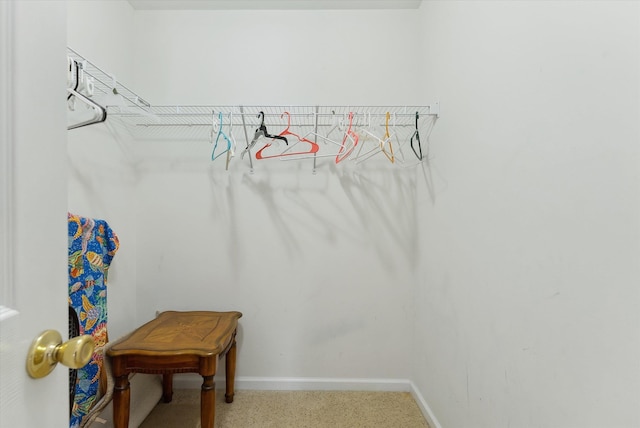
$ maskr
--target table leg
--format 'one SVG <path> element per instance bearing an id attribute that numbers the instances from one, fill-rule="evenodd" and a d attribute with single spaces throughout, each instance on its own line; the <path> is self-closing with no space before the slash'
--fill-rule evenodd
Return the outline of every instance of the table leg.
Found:
<path id="1" fill-rule="evenodd" d="M 215 389 L 214 376 L 203 376 L 203 383 L 201 393 L 201 428 L 214 428 L 215 410 Z"/>
<path id="2" fill-rule="evenodd" d="M 234 337 L 232 345 L 228 351 L 225 357 L 226 371 L 226 388 L 225 399 L 226 403 L 232 403 L 234 398 L 234 386 L 236 366 L 236 342 Z"/>
<path id="3" fill-rule="evenodd" d="M 172 400 L 172 396 L 173 392 L 172 389 L 173 373 L 164 373 L 163 376 L 163 402 L 166 403 L 170 403 Z"/>
<path id="4" fill-rule="evenodd" d="M 128 428 L 129 424 L 130 400 L 130 386 L 128 377 L 128 373 L 124 375 L 116 376 L 113 397 L 113 408 L 114 428 Z"/>

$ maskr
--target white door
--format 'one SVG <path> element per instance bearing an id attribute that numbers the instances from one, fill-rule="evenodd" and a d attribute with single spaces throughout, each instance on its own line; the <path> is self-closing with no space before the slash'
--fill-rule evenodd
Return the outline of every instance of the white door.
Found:
<path id="1" fill-rule="evenodd" d="M 66 85 L 66 1 L 34 1 L 0 0 L 0 279 L 0 427 L 32 428 L 30 427 L 68 427 L 68 369 L 60 365 L 48 376 L 37 380 L 31 379 L 26 372 L 26 359 L 29 345 L 43 330 L 54 329 L 67 338 L 67 257 L 66 212 L 67 208 L 65 91 Z"/>

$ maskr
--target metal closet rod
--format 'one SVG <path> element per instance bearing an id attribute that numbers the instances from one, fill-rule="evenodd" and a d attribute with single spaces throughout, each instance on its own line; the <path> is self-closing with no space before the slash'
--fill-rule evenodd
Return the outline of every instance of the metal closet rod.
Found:
<path id="1" fill-rule="evenodd" d="M 183 115 L 187 114 L 200 115 L 206 115 L 211 114 L 211 111 L 239 114 L 252 115 L 262 111 L 267 115 L 278 115 L 287 110 L 290 114 L 307 115 L 317 114 L 329 116 L 345 114 L 350 112 L 364 114 L 362 113 L 384 115 L 388 112 L 400 115 L 413 115 L 418 111 L 425 114 L 439 114 L 439 103 L 435 103 L 428 105 L 415 105 L 377 106 L 353 105 L 349 106 L 345 105 L 235 105 L 231 106 L 227 105 L 152 105 L 149 109 L 158 111 L 157 114 L 170 115 Z"/>
<path id="2" fill-rule="evenodd" d="M 210 127 L 213 125 L 210 123 L 172 123 L 174 124 L 148 123 L 144 124 L 136 123 L 135 126 L 140 127 Z M 301 124 L 299 123 L 297 124 L 291 124 L 300 127 L 312 127 L 317 125 L 313 123 L 305 123 Z M 397 123 L 392 126 L 399 127 L 414 127 L 414 124 L 405 123 L 399 124 Z M 335 124 L 326 124 L 318 123 L 317 126 L 320 127 L 331 127 Z M 235 122 L 234 120 L 233 125 L 236 126 L 244 126 L 243 122 Z M 373 124 L 376 126 L 384 126 L 386 123 Z M 226 126 L 228 123 L 225 123 Z"/>
<path id="3" fill-rule="evenodd" d="M 192 117 L 211 117 L 213 112 L 217 114 L 221 110 L 212 110 L 212 112 L 204 113 L 190 113 L 186 112 L 182 113 L 155 113 L 151 111 L 149 113 L 159 117 L 183 117 L 187 116 Z M 347 115 L 349 112 L 341 113 L 295 113 L 289 112 L 291 117 L 333 117 Z M 387 113 L 376 113 L 353 111 L 354 115 L 362 116 L 381 117 L 385 117 Z M 405 113 L 389 112 L 392 117 L 409 118 L 415 118 L 415 111 L 412 113 Z M 225 115 L 233 114 L 233 116 L 253 117 L 257 115 L 256 113 L 225 112 L 221 112 Z M 137 117 L 141 114 L 133 113 L 122 113 L 114 112 L 113 114 L 122 117 Z M 283 113 L 268 113 L 264 112 L 265 117 L 279 117 L 283 115 Z M 436 115 L 433 113 L 419 113 L 425 115 Z"/>
<path id="4" fill-rule="evenodd" d="M 391 106 L 387 107 L 371 106 L 361 106 L 242 106 L 153 106 L 147 112 L 158 118 L 175 119 L 181 119 L 183 122 L 173 123 L 135 123 L 135 126 L 150 127 L 169 127 L 212 126 L 211 121 L 202 122 L 204 118 L 210 119 L 214 115 L 221 112 L 226 117 L 232 116 L 240 121 L 233 120 L 233 125 L 246 125 L 245 118 L 255 118 L 259 112 L 264 112 L 264 118 L 281 118 L 286 110 L 291 118 L 315 119 L 315 125 L 320 127 L 335 126 L 334 122 L 329 123 L 323 119 L 333 119 L 345 116 L 349 113 L 353 112 L 357 121 L 364 119 L 385 119 L 388 111 L 396 127 L 414 126 L 414 121 L 417 113 L 422 116 L 439 117 L 439 105 L 437 103 L 429 106 Z M 127 112 L 121 113 L 114 112 L 114 115 L 131 119 L 139 118 L 140 114 Z M 313 123 L 296 123 L 296 126 L 313 126 Z M 245 108 L 252 110 L 248 113 Z M 332 112 L 325 112 L 328 108 Z M 278 112 L 272 112 L 275 108 Z"/>

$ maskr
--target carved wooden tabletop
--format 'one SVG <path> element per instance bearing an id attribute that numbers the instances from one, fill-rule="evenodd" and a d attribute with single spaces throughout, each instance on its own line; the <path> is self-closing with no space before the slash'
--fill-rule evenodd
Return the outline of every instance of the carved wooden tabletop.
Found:
<path id="1" fill-rule="evenodd" d="M 117 342 L 109 349 L 108 353 L 111 357 L 135 353 L 139 355 L 150 354 L 174 354 L 187 353 L 203 356 L 216 355 L 224 351 L 230 336 L 237 326 L 237 321 L 243 314 L 237 311 L 225 312 L 193 311 L 187 312 L 168 311 L 161 313 L 158 317 L 142 326 L 129 335 Z"/>

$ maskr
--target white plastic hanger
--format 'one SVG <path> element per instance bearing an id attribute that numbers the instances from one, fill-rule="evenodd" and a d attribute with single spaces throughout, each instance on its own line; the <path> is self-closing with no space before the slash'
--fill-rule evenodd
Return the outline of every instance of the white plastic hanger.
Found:
<path id="1" fill-rule="evenodd" d="M 93 118 L 74 124 L 67 127 L 68 130 L 74 129 L 93 124 L 104 122 L 107 117 L 107 110 L 80 92 L 82 90 L 87 91 L 90 97 L 93 93 L 93 79 L 90 79 L 84 72 L 85 65 L 79 63 L 68 56 L 67 90 L 69 94 L 67 98 L 70 110 L 75 110 L 76 100 L 79 100 L 90 108 L 93 112 Z"/>
<path id="2" fill-rule="evenodd" d="M 67 128 L 68 130 L 75 129 L 89 125 L 104 122 L 107 117 L 107 113 L 106 109 L 99 105 L 95 102 L 82 94 L 71 88 L 67 88 L 67 91 L 78 100 L 79 100 L 88 106 L 92 110 L 94 114 L 92 118 L 69 126 Z"/>

